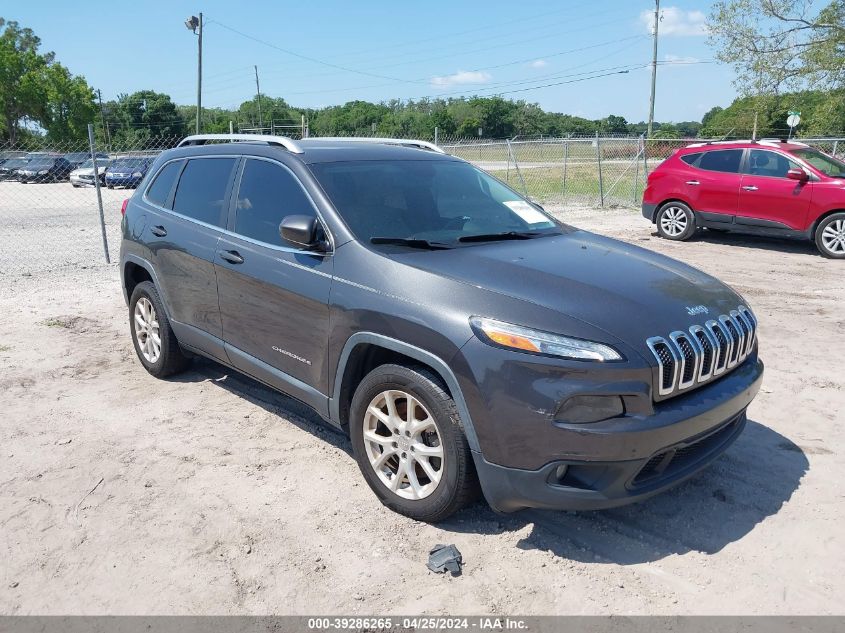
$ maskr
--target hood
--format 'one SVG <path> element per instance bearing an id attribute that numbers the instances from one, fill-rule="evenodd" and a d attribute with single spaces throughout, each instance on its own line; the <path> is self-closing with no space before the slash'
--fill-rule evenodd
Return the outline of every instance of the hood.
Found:
<path id="1" fill-rule="evenodd" d="M 685 264 L 642 248 L 579 230 L 571 229 L 562 235 L 516 241 L 492 242 L 446 250 L 405 252 L 387 256 L 399 262 L 484 289 L 550 309 L 585 322 L 641 349 L 650 336 L 668 336 L 670 332 L 705 322 L 738 307 L 744 301 L 733 290 L 715 278 Z M 481 315 L 508 321 L 508 314 L 486 314 Z"/>

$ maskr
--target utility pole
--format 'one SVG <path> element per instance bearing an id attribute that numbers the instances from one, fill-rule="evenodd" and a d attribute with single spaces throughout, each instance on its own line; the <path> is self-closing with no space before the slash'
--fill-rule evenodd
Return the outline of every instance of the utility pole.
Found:
<path id="1" fill-rule="evenodd" d="M 102 126 L 103 128 L 104 137 L 110 152 L 111 144 L 110 137 L 110 133 L 105 119 L 104 110 L 100 89 L 97 89 L 98 100 L 100 109 Z"/>
<path id="2" fill-rule="evenodd" d="M 203 15 L 201 11 L 199 14 L 198 35 L 198 69 L 197 92 L 197 105 L 196 128 L 196 133 L 201 134 L 201 104 L 202 82 L 202 57 L 203 19 Z"/>
<path id="3" fill-rule="evenodd" d="M 651 86 L 649 110 L 649 115 L 647 131 L 647 137 L 651 139 L 653 131 L 655 97 L 657 66 L 658 44 L 659 8 L 660 0 L 655 0 L 654 24 L 653 29 L 653 52 L 652 67 Z"/>
<path id="4" fill-rule="evenodd" d="M 202 42 L 203 20 L 203 14 L 199 12 L 199 16 L 190 16 L 184 23 L 186 27 L 194 32 L 198 37 L 198 55 L 197 78 L 197 99 L 196 122 L 196 133 L 199 134 L 201 130 L 201 104 L 202 82 Z"/>
<path id="5" fill-rule="evenodd" d="M 259 78 L 258 74 L 257 65 L 254 66 L 255 71 L 255 75 L 257 95 L 258 112 L 259 122 L 259 128 L 262 129 L 263 134 L 263 124 L 261 110 L 260 90 L 259 83 Z"/>

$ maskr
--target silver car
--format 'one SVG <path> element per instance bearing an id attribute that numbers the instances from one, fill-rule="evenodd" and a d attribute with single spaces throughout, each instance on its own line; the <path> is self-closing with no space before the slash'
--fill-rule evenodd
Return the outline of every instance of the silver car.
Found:
<path id="1" fill-rule="evenodd" d="M 69 176 L 69 181 L 74 187 L 87 186 L 94 186 L 94 165 L 92 159 L 88 159 L 71 172 Z M 102 185 L 103 179 L 106 169 L 111 165 L 111 159 L 97 158 L 97 171 Z"/>

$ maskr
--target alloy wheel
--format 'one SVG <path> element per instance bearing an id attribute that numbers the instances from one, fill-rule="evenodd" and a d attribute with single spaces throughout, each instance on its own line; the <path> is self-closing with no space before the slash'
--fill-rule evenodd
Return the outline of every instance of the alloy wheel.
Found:
<path id="1" fill-rule="evenodd" d="M 666 234 L 672 237 L 677 237 L 684 233 L 688 226 L 688 221 L 686 213 L 682 208 L 675 206 L 670 206 L 661 215 L 660 223 L 663 230 Z"/>
<path id="2" fill-rule="evenodd" d="M 363 438 L 366 454 L 372 468 L 383 485 L 400 497 L 413 500 L 423 499 L 434 492 L 441 480 L 444 469 L 444 451 L 437 425 L 433 417 L 423 404 L 409 393 L 398 390 L 386 390 L 375 396 L 368 406 L 363 421 Z"/>
<path id="3" fill-rule="evenodd" d="M 136 303 L 134 311 L 135 336 L 141 353 L 148 362 L 155 363 L 159 359 L 161 352 L 161 343 L 159 325 L 155 309 L 151 301 L 147 297 L 141 296 Z"/>
<path id="4" fill-rule="evenodd" d="M 837 255 L 841 255 L 845 254 L 845 219 L 837 219 L 826 226 L 823 231 L 821 237 L 824 247 L 831 253 Z"/>

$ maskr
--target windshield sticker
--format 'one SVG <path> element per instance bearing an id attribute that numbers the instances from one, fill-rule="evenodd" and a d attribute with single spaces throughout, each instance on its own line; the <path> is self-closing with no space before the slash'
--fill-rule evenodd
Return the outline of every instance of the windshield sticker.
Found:
<path id="1" fill-rule="evenodd" d="M 549 222 L 548 218 L 528 203 L 522 200 L 515 200 L 513 201 L 507 201 L 503 203 L 515 213 L 524 221 L 529 224 L 545 223 Z"/>

